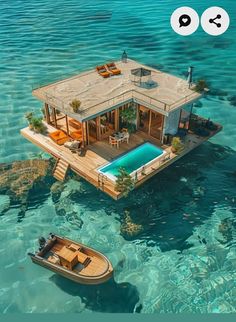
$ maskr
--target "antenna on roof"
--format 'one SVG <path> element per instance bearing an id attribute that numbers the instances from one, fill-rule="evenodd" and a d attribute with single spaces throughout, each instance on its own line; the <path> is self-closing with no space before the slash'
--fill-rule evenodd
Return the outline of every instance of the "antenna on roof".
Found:
<path id="1" fill-rule="evenodd" d="M 191 65 L 188 69 L 188 75 L 187 80 L 189 84 L 189 87 L 190 89 L 193 82 L 193 71 L 194 67 L 192 66 Z"/>
<path id="2" fill-rule="evenodd" d="M 122 55 L 121 59 L 123 63 L 127 63 L 128 56 L 125 50 L 124 51 Z"/>

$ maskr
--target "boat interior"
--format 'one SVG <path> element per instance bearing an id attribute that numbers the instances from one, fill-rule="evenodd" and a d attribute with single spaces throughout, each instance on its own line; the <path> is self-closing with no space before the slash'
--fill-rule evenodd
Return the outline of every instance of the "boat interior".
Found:
<path id="1" fill-rule="evenodd" d="M 74 273 L 85 276 L 95 277 L 100 276 L 104 274 L 108 271 L 109 267 L 109 262 L 100 254 L 80 244 L 55 236 L 47 242 L 45 246 L 38 254 L 49 262 L 56 265 L 64 268 Z"/>

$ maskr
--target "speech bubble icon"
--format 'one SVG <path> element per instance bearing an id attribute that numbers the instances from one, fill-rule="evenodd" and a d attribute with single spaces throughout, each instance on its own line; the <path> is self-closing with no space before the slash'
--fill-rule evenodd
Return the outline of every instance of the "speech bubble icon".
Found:
<path id="1" fill-rule="evenodd" d="M 182 27 L 186 27 L 190 25 L 191 23 L 191 17 L 189 15 L 185 14 L 184 14 L 180 16 L 179 19 L 180 28 Z"/>

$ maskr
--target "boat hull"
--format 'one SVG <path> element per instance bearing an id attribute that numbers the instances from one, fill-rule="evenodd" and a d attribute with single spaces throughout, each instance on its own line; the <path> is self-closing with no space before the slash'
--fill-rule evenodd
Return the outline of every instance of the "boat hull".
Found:
<path id="1" fill-rule="evenodd" d="M 34 254 L 30 253 L 28 254 L 33 262 L 34 263 L 50 270 L 53 272 L 71 280 L 77 283 L 91 285 L 96 285 L 101 284 L 109 280 L 113 275 L 113 269 L 111 264 L 109 260 L 102 254 L 97 251 L 82 244 L 78 243 L 76 244 L 82 246 L 86 252 L 93 257 L 101 258 L 104 262 L 105 267 L 104 271 L 103 271 L 96 275 L 88 275 L 70 270 L 60 265 L 51 262 L 44 257 L 40 256 L 40 252 Z M 58 238 L 65 241 L 66 243 L 71 242 L 76 243 L 74 241 L 56 236 Z"/>

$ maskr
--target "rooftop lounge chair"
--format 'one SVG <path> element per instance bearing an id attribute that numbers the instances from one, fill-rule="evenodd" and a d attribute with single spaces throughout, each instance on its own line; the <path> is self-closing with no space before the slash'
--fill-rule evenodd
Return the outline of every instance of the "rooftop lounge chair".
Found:
<path id="1" fill-rule="evenodd" d="M 55 142 L 59 145 L 62 145 L 69 140 L 69 138 L 62 130 L 59 130 L 49 133 L 49 137 Z"/>
<path id="2" fill-rule="evenodd" d="M 106 65 L 108 70 L 114 75 L 118 75 L 121 74 L 121 70 L 116 67 L 115 63 L 111 62 L 113 63 L 109 63 Z"/>
<path id="3" fill-rule="evenodd" d="M 104 78 L 110 77 L 110 73 L 111 74 L 106 68 L 105 65 L 101 65 L 103 66 L 97 66 L 96 69 L 99 74 L 100 75 Z"/>

